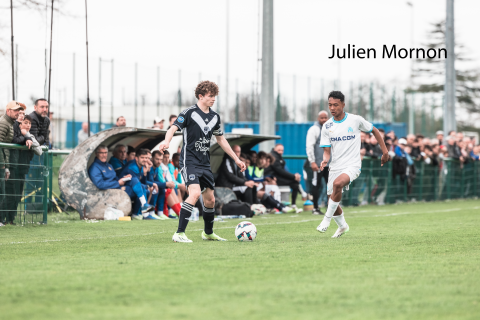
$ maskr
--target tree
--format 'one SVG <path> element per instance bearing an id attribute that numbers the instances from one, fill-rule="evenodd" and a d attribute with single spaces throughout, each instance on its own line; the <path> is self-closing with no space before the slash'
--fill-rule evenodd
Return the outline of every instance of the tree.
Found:
<path id="1" fill-rule="evenodd" d="M 15 21 L 15 11 L 20 10 L 31 10 L 39 12 L 47 11 L 50 15 L 51 5 L 51 1 L 31 0 L 14 0 L 13 5 L 14 23 Z M 66 13 L 63 8 L 66 0 L 55 0 L 54 5 L 54 11 L 61 14 L 65 15 Z M 0 37 L 0 55 L 6 55 L 10 44 L 5 39 Z M 0 6 L 0 10 L 5 12 L 6 10 L 10 11 L 10 7 L 10 2 L 4 1 Z M 1 29 L 6 29 L 10 30 L 10 20 L 7 25 L 4 21 L 0 26 Z M 8 17 L 10 18 L 10 13 L 9 11 Z M 8 36 L 8 41 L 10 38 Z"/>
<path id="2" fill-rule="evenodd" d="M 480 70 L 471 67 L 472 60 L 467 57 L 467 48 L 456 40 L 455 49 L 456 87 L 456 97 L 460 110 L 464 111 L 467 116 L 458 118 L 459 123 L 463 125 L 472 124 L 476 119 L 480 117 Z M 412 90 L 422 93 L 439 93 L 443 95 L 445 80 L 445 56 L 440 58 L 430 59 L 419 59 L 415 61 L 417 67 L 414 71 L 414 76 L 418 85 Z M 446 38 L 446 33 L 445 20 L 432 24 L 432 29 L 428 31 L 427 36 L 430 42 L 423 45 L 427 48 L 432 48 L 436 50 L 440 48 L 445 48 Z"/>

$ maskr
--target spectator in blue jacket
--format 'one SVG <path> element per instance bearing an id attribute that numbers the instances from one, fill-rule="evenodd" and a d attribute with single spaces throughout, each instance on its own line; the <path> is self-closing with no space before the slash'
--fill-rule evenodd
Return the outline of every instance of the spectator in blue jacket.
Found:
<path id="1" fill-rule="evenodd" d="M 138 178 L 128 173 L 121 175 L 121 179 L 118 178 L 112 166 L 107 162 L 108 150 L 105 145 L 100 145 L 95 150 L 96 157 L 93 163 L 88 170 L 90 178 L 95 186 L 101 190 L 116 189 L 120 189 L 126 192 L 134 202 L 134 206 L 132 212 L 132 217 L 138 219 L 142 219 L 149 216 L 149 212 L 153 210 L 153 206 L 147 204 L 146 199 L 147 199 L 142 186 Z M 138 218 L 138 213 L 141 209 L 141 212 Z"/>
<path id="2" fill-rule="evenodd" d="M 125 145 L 119 144 L 117 145 L 116 145 L 113 151 L 113 155 L 110 159 L 109 162 L 112 166 L 116 173 L 117 177 L 119 177 L 127 163 L 126 159 L 127 157 L 127 149 Z"/>

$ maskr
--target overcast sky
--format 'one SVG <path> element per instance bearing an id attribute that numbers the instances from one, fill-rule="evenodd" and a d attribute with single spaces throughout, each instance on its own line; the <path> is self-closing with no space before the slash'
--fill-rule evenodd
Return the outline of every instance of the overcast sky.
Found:
<path id="1" fill-rule="evenodd" d="M 156 66 L 161 66 L 163 87 L 178 88 L 178 69 L 182 70 L 182 86 L 194 87 L 201 74 L 203 79 L 224 81 L 226 66 L 226 0 L 131 1 L 117 0 L 95 0 L 88 3 L 89 42 L 91 65 L 91 91 L 94 96 L 98 91 L 98 58 L 115 59 L 115 90 L 117 94 L 128 84 L 126 95 L 133 94 L 134 63 L 138 61 L 143 83 L 140 89 L 153 100 Z M 328 91 L 339 73 L 338 60 L 329 60 L 332 45 L 354 44 L 358 48 L 375 48 L 379 54 L 383 44 L 410 48 L 412 10 L 404 0 L 294 0 L 274 0 L 274 31 L 275 73 L 281 75 L 280 84 L 290 90 L 292 75 L 297 75 L 299 95 L 304 93 L 307 77 L 312 77 L 312 83 L 320 83 L 320 79 L 325 79 Z M 235 79 L 239 79 L 240 90 L 250 90 L 252 82 L 256 81 L 257 67 L 259 0 L 230 0 L 230 91 L 235 91 Z M 53 91 L 68 85 L 70 90 L 72 75 L 72 54 L 77 53 L 77 91 L 80 96 L 85 92 L 85 28 L 83 0 L 67 0 L 63 10 L 73 16 L 54 16 L 54 52 Z M 14 13 L 15 42 L 19 45 L 19 100 L 28 101 L 30 94 L 43 95 L 44 77 L 44 50 L 49 40 L 46 31 L 50 29 L 44 13 L 19 10 Z M 410 72 L 410 60 L 382 60 L 377 55 L 377 59 L 366 60 L 342 60 L 340 65 L 341 89 L 346 89 L 350 82 L 365 82 L 375 79 L 390 84 L 407 82 Z M 456 38 L 469 48 L 472 58 L 480 60 L 480 42 L 478 41 L 480 0 L 456 0 L 455 5 Z M 414 6 L 414 46 L 418 47 L 427 40 L 426 33 L 430 24 L 445 18 L 446 0 L 410 0 Z M 11 80 L 9 54 L 0 58 L 0 98 L 5 105 Z M 9 50 L 10 10 L 0 9 L 2 48 Z M 105 66 L 102 81 L 110 81 L 109 67 Z M 314 85 L 312 96 L 319 95 L 319 85 Z M 2 0 L 2 8 L 8 5 L 7 0 Z"/>

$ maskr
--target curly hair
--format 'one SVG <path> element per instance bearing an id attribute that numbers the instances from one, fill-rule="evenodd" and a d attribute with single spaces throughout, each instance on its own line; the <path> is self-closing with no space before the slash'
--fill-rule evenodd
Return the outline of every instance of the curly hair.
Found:
<path id="1" fill-rule="evenodd" d="M 197 86 L 195 90 L 195 96 L 198 100 L 199 99 L 199 95 L 205 96 L 209 93 L 214 94 L 216 97 L 219 93 L 219 89 L 216 83 L 209 81 L 201 81 Z"/>
<path id="2" fill-rule="evenodd" d="M 333 91 L 329 93 L 328 98 L 329 100 L 329 98 L 338 99 L 342 102 L 344 102 L 345 98 L 344 94 L 342 92 L 338 91 Z"/>

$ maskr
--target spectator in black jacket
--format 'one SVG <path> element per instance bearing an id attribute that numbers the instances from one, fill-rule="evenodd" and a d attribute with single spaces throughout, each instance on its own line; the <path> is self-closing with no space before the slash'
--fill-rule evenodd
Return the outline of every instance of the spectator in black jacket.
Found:
<path id="1" fill-rule="evenodd" d="M 36 100 L 34 108 L 36 110 L 30 114 L 32 121 L 30 132 L 36 139 L 40 145 L 40 146 L 44 145 L 49 146 L 49 132 L 50 120 L 48 117 L 48 111 L 49 105 L 46 99 L 41 98 Z"/>
<path id="2" fill-rule="evenodd" d="M 370 138 L 370 149 L 368 154 L 367 152 L 367 155 L 373 158 L 381 158 L 383 154 L 383 152 L 374 135 L 371 137 Z"/>
<path id="3" fill-rule="evenodd" d="M 301 177 L 299 173 L 293 174 L 286 170 L 285 169 L 285 161 L 283 158 L 284 146 L 278 143 L 271 152 L 271 153 L 275 160 L 269 167 L 265 169 L 265 176 L 272 176 L 276 178 L 278 186 L 289 186 L 292 190 L 292 197 L 291 204 L 292 202 L 292 207 L 296 208 L 296 199 L 299 192 L 299 184 Z"/>
<path id="4" fill-rule="evenodd" d="M 20 203 L 23 193 L 25 181 L 25 176 L 29 170 L 29 165 L 34 155 L 31 150 L 24 150 L 12 149 L 10 152 L 10 161 L 12 162 L 11 167 L 12 171 L 11 178 L 6 183 L 6 187 L 11 195 L 6 201 L 7 211 L 12 215 L 11 222 L 16 213 L 19 202 Z M 14 144 L 25 145 L 30 148 L 33 142 L 29 135 L 25 136 L 21 126 L 23 124 L 25 130 L 29 130 L 32 120 L 30 116 L 24 116 L 24 111 L 19 113 L 19 117 L 13 126 L 14 130 L 14 136 L 12 142 Z M 26 108 L 22 103 L 20 105 Z"/>
<path id="5" fill-rule="evenodd" d="M 251 205 L 257 202 L 256 199 L 256 190 L 254 181 L 248 181 L 245 176 L 238 168 L 235 162 L 226 154 L 225 154 L 221 165 L 219 171 L 218 176 L 215 182 L 215 186 L 229 188 L 233 190 L 237 196 L 237 198 Z M 241 154 L 241 150 L 240 146 L 236 145 L 231 148 L 239 158 Z"/>

